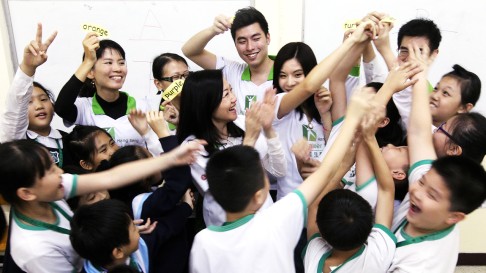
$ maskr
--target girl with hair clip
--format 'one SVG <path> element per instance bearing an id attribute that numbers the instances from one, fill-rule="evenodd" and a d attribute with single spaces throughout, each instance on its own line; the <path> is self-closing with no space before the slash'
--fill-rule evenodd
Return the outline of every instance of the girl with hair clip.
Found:
<path id="1" fill-rule="evenodd" d="M 10 245 L 13 259 L 20 268 L 27 272 L 73 272 L 81 269 L 82 260 L 72 247 L 69 240 L 70 222 L 72 214 L 64 199 L 77 195 L 83 195 L 92 192 L 116 188 L 132 183 L 161 170 L 181 165 L 190 164 L 194 161 L 196 152 L 202 149 L 200 142 L 195 141 L 156 158 L 147 159 L 121 165 L 108 171 L 83 175 L 64 174 L 60 168 L 54 164 L 47 150 L 44 146 L 38 143 L 26 140 L 19 140 L 0 144 L 0 154 L 9 156 L 0 158 L 0 175 L 2 179 L 0 186 L 0 193 L 12 206 L 12 215 Z"/>
<path id="2" fill-rule="evenodd" d="M 271 124 L 273 117 L 275 99 L 273 90 L 268 90 L 265 96 L 264 102 L 257 102 L 246 112 L 246 116 L 238 116 L 236 110 L 236 98 L 232 91 L 231 87 L 224 78 L 221 70 L 204 70 L 192 73 L 185 81 L 181 96 L 181 108 L 177 136 L 179 143 L 189 142 L 196 138 L 204 139 L 208 144 L 205 148 L 206 151 L 199 156 L 195 164 L 191 165 L 191 173 L 200 194 L 204 196 L 203 207 L 203 214 L 206 225 L 222 225 L 226 220 L 226 215 L 223 209 L 215 201 L 209 191 L 205 173 L 205 168 L 209 157 L 216 151 L 240 144 L 252 146 L 259 150 L 266 170 L 276 177 L 280 177 L 286 175 L 286 166 L 285 157 L 279 140 Z M 265 208 L 273 203 L 269 195 L 266 201 Z M 262 130 L 266 140 L 260 134 Z"/>
<path id="3" fill-rule="evenodd" d="M 0 138 L 0 142 L 4 142 L 19 139 L 31 139 L 45 145 L 49 151 L 54 161 L 59 167 L 63 167 L 66 163 L 62 138 L 65 133 L 51 127 L 51 123 L 54 116 L 54 95 L 42 85 L 34 80 L 36 69 L 47 61 L 47 51 L 50 45 L 56 37 L 57 32 L 52 33 L 45 41 L 42 41 L 42 25 L 39 23 L 37 27 L 36 38 L 32 41 L 24 48 L 23 59 L 9 89 L 6 99 L 6 106 L 1 119 L 2 130 Z"/>
<path id="4" fill-rule="evenodd" d="M 120 91 L 127 76 L 127 68 L 124 49 L 113 40 L 100 40 L 95 32 L 89 32 L 83 41 L 84 54 L 83 61 L 75 73 L 60 91 L 55 108 L 56 113 L 69 125 L 75 124 L 80 125 L 94 125 L 107 130 L 119 146 L 131 145 L 148 146 L 151 152 L 158 155 L 162 151 L 159 145 L 152 144 L 156 142 L 156 136 L 149 130 L 145 136 L 140 136 L 136 130 L 132 127 L 129 121 L 129 114 L 131 110 L 139 109 L 146 112 L 150 109 L 147 101 L 137 101 L 127 93 Z"/>

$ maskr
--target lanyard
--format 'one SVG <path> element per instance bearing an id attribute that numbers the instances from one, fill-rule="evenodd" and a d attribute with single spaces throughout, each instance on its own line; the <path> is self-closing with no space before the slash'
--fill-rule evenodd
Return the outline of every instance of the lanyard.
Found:
<path id="1" fill-rule="evenodd" d="M 60 233 L 69 235 L 70 231 L 70 230 L 63 228 L 59 226 L 48 223 L 38 220 L 29 217 L 21 213 L 14 209 L 14 212 L 18 219 L 19 219 L 31 225 L 48 229 Z M 56 204 L 54 203 L 50 203 L 51 207 L 56 210 L 57 210 L 70 222 L 72 218 L 63 210 Z"/>

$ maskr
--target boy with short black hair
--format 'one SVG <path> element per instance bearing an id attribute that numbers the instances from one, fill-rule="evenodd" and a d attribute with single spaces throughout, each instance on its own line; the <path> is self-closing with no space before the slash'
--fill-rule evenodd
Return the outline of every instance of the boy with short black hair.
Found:
<path id="1" fill-rule="evenodd" d="M 365 112 L 370 108 L 369 101 L 371 94 L 359 92 L 351 101 L 340 135 L 325 158 L 320 168 L 303 182 L 295 191 L 289 194 L 265 210 L 255 214 L 265 201 L 269 188 L 268 180 L 263 171 L 258 154 L 252 147 L 232 147 L 215 153 L 208 162 L 206 173 L 210 189 L 215 199 L 226 211 L 227 221 L 223 226 L 210 226 L 196 235 L 190 257 L 190 272 L 295 272 L 293 261 L 293 250 L 299 238 L 307 216 L 307 204 L 314 200 L 338 168 L 350 144 L 356 128 Z"/>
<path id="2" fill-rule="evenodd" d="M 273 57 L 268 56 L 268 46 L 270 42 L 270 36 L 267 22 L 263 14 L 253 7 L 247 7 L 238 10 L 234 17 L 222 15 L 215 17 L 213 25 L 201 31 L 193 36 L 183 45 L 182 50 L 185 56 L 204 69 L 222 69 L 224 78 L 229 82 L 237 99 L 237 110 L 239 114 L 244 114 L 253 102 L 261 101 L 267 88 L 272 88 L 273 74 Z M 205 49 L 207 45 L 216 35 L 224 33 L 230 29 L 237 52 L 244 63 L 233 61 L 213 53 Z"/>

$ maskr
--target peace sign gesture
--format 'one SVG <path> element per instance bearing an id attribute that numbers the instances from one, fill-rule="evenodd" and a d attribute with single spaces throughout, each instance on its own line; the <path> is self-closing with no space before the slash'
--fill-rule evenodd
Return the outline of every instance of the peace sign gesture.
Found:
<path id="1" fill-rule="evenodd" d="M 47 59 L 47 50 L 57 35 L 57 30 L 49 36 L 48 39 L 42 42 L 42 24 L 38 22 L 36 36 L 35 40 L 33 40 L 25 47 L 23 56 L 23 60 L 20 66 L 23 72 L 30 76 L 33 76 L 37 67 L 43 64 Z"/>

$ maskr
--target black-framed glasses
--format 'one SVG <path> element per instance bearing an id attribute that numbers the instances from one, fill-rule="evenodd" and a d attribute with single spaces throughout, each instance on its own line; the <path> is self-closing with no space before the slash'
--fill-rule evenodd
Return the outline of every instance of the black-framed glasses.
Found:
<path id="1" fill-rule="evenodd" d="M 181 74 L 177 74 L 170 77 L 163 77 L 159 80 L 170 82 L 173 82 L 180 79 L 185 79 L 193 72 L 189 71 L 187 71 Z"/>
<path id="2" fill-rule="evenodd" d="M 459 145 L 459 143 L 451 134 L 446 131 L 443 127 L 446 123 L 447 122 L 444 122 L 438 126 L 434 131 L 435 134 L 438 131 L 440 131 L 456 144 Z"/>

